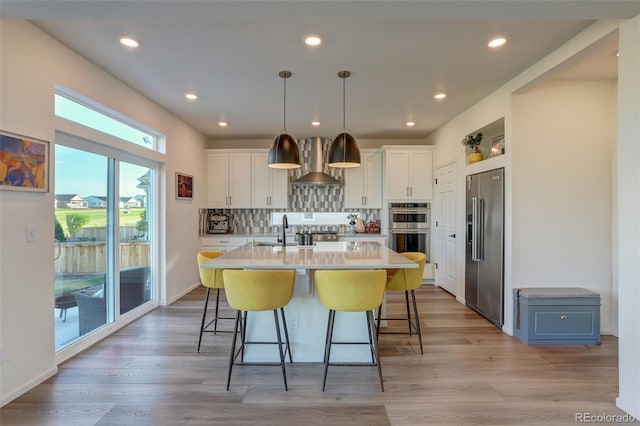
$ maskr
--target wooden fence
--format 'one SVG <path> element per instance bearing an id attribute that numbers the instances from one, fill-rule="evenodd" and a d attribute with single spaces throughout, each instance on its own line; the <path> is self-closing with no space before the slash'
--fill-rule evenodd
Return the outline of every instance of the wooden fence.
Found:
<path id="1" fill-rule="evenodd" d="M 56 249 L 55 272 L 59 274 L 94 273 L 106 271 L 106 242 L 64 242 L 56 244 Z M 135 242 L 120 243 L 120 270 L 130 266 L 149 266 L 151 257 L 151 243 L 148 241 L 139 241 Z"/>
<path id="2" fill-rule="evenodd" d="M 105 227 L 86 226 L 76 231 L 74 237 L 83 241 L 92 241 L 97 242 L 106 240 L 107 231 Z M 137 230 L 136 226 L 121 226 L 119 227 L 120 233 L 120 241 L 124 242 L 135 241 L 141 236 L 141 232 Z"/>

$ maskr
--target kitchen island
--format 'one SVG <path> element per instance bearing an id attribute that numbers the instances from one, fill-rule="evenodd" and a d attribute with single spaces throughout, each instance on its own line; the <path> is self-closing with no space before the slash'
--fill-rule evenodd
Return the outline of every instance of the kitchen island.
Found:
<path id="1" fill-rule="evenodd" d="M 200 267 L 230 269 L 296 269 L 296 283 L 293 297 L 285 309 L 294 362 L 322 362 L 328 311 L 318 300 L 313 283 L 313 271 L 324 269 L 383 269 L 418 268 L 417 264 L 384 246 L 374 242 L 327 242 L 308 247 L 263 245 L 251 243 L 204 263 Z M 336 316 L 336 324 L 333 338 L 337 341 L 366 341 L 367 337 L 365 314 L 340 312 Z M 273 327 L 273 314 L 269 312 L 258 312 L 249 314 L 247 328 L 247 340 L 275 341 L 275 331 Z M 338 345 L 332 349 L 332 360 L 368 361 L 371 355 L 368 346 Z M 278 359 L 277 348 L 263 345 L 249 345 L 245 354 L 245 361 L 274 361 Z"/>

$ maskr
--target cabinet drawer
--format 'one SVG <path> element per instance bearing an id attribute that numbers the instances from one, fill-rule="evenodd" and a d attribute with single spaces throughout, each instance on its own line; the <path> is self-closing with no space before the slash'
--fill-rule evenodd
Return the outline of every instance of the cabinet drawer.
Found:
<path id="1" fill-rule="evenodd" d="M 586 310 L 576 306 L 566 307 L 563 309 L 556 309 L 559 307 L 550 307 L 546 306 L 533 309 L 533 326 L 531 338 L 565 338 L 569 339 L 584 338 L 590 338 L 594 336 L 595 331 L 595 311 L 586 306 Z"/>

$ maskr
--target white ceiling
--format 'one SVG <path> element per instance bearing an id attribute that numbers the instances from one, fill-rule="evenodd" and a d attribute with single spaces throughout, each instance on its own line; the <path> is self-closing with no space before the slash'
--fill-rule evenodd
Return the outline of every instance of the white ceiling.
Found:
<path id="1" fill-rule="evenodd" d="M 351 70 L 352 76 L 346 80 L 346 127 L 360 138 L 421 139 L 590 25 L 594 20 L 628 18 L 640 14 L 640 1 L 616 0 L 518 0 L 327 1 L 248 1 L 132 0 L 128 1 L 2 0 L 0 17 L 30 19 L 37 26 L 213 139 L 273 138 L 283 127 L 283 80 L 277 76 L 280 70 L 289 70 L 294 74 L 287 82 L 286 128 L 300 138 L 315 135 L 333 137 L 343 127 L 342 80 L 336 75 L 339 70 Z M 617 62 L 609 44 L 576 68 L 576 73 L 565 72 L 561 78 L 615 78 Z M 117 44 L 120 34 L 132 35 L 142 41 L 142 47 L 132 52 Z M 491 52 L 486 46 L 488 40 L 499 33 L 510 38 L 507 46 Z M 319 48 L 310 49 L 303 44 L 304 35 L 317 33 L 325 40 Z M 445 101 L 435 101 L 431 96 L 440 90 L 449 94 Z M 199 95 L 198 101 L 186 101 L 183 93 L 193 91 Z M 403 125 L 408 119 L 418 123 L 412 129 Z M 216 125 L 221 119 L 230 122 L 226 129 Z M 310 121 L 320 120 L 321 128 L 312 128 Z"/>

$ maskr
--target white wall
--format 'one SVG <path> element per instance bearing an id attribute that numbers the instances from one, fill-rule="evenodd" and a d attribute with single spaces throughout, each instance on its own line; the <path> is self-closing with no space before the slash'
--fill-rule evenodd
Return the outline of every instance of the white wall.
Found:
<path id="1" fill-rule="evenodd" d="M 54 84 L 59 83 L 165 135 L 166 139 L 166 156 L 157 156 L 164 161 L 166 206 L 162 209 L 160 236 L 164 247 L 160 263 L 166 274 L 166 291 L 163 302 L 172 302 L 199 282 L 195 259 L 198 243 L 198 207 L 205 205 L 206 191 L 205 163 L 202 154 L 206 141 L 201 135 L 167 112 L 62 45 L 26 21 L 1 20 L 0 28 L 0 128 L 6 131 L 50 141 L 52 152 L 57 121 L 54 115 Z M 55 373 L 53 293 L 53 222 L 54 188 L 52 178 L 50 193 L 36 193 L 0 191 L 0 406 Z M 195 200 L 177 202 L 174 195 L 174 171 L 195 175 Z M 26 225 L 36 225 L 38 232 L 36 242 L 25 243 L 25 229 Z"/>
<path id="2" fill-rule="evenodd" d="M 465 236 L 464 198 L 465 176 L 500 167 L 505 167 L 505 300 L 509 300 L 514 287 L 512 275 L 513 253 L 514 243 L 512 233 L 513 208 L 512 145 L 516 143 L 512 133 L 512 95 L 522 88 L 535 82 L 539 84 L 545 79 L 550 79 L 554 73 L 554 69 L 567 60 L 617 30 L 619 21 L 599 21 L 517 76 L 499 89 L 453 119 L 439 129 L 427 139 L 427 143 L 436 145 L 436 167 L 455 160 L 458 164 L 458 202 L 456 206 L 457 227 L 456 234 Z M 466 166 L 464 147 L 459 143 L 464 136 L 496 120 L 505 117 L 505 155 L 492 158 Z M 457 289 L 456 296 L 460 302 L 464 302 L 464 266 L 465 248 L 464 239 L 459 239 L 456 246 L 457 263 L 458 267 L 456 271 Z M 505 303 L 505 322 L 503 330 L 512 335 L 512 318 L 513 312 L 511 303 Z"/>
<path id="3" fill-rule="evenodd" d="M 617 220 L 617 249 L 613 264 L 617 266 L 619 313 L 619 395 L 617 405 L 640 420 L 640 340 L 640 262 L 640 227 L 638 219 L 640 214 L 640 16 L 638 16 L 620 26 L 618 86 L 617 200 L 616 212 Z"/>
<path id="4" fill-rule="evenodd" d="M 514 95 L 512 102 L 512 287 L 583 287 L 601 294 L 601 333 L 612 334 L 612 227 L 612 153 L 616 140 L 616 99 L 617 81 L 555 81 L 540 85 L 528 93 Z"/>
<path id="5" fill-rule="evenodd" d="M 617 144 L 612 153 L 617 150 L 616 178 L 611 180 L 610 196 L 613 214 L 611 225 L 615 247 L 609 255 L 613 258 L 612 289 L 609 295 L 610 303 L 615 303 L 619 295 L 619 353 L 620 395 L 617 401 L 618 406 L 640 419 L 640 330 L 637 325 L 640 321 L 640 287 L 640 230 L 637 219 L 640 215 L 640 168 L 638 164 L 640 153 L 640 16 L 628 21 L 599 21 L 523 72 L 495 92 L 449 122 L 428 138 L 427 142 L 436 145 L 436 166 L 453 161 L 459 163 L 458 191 L 459 195 L 457 232 L 464 236 L 464 176 L 504 165 L 506 174 L 505 203 L 505 290 L 508 298 L 514 285 L 514 276 L 522 277 L 523 270 L 512 271 L 514 252 L 520 249 L 514 239 L 513 231 L 519 227 L 513 224 L 514 211 L 520 208 L 512 183 L 517 160 L 512 164 L 512 148 L 517 152 L 512 123 L 511 95 L 524 88 L 529 88 L 551 79 L 563 63 L 619 29 L 621 55 L 619 60 Z M 464 151 L 459 142 L 465 135 L 501 117 L 505 117 L 506 155 L 465 167 Z M 459 301 L 464 294 L 464 241 L 459 241 L 457 249 L 459 269 L 457 273 Z M 505 306 L 505 332 L 512 334 L 512 305 L 508 302 Z M 612 305 L 609 313 L 605 312 L 604 317 L 616 312 Z M 607 213 L 599 210 L 599 221 Z M 521 183 L 521 175 L 515 185 Z"/>

